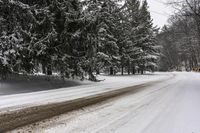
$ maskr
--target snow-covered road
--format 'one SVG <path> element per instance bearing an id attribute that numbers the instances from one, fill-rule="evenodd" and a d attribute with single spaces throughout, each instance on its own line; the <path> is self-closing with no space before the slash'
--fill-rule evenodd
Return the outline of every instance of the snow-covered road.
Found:
<path id="1" fill-rule="evenodd" d="M 184 73 L 175 73 L 176 75 L 173 79 L 163 82 L 147 88 L 136 93 L 130 94 L 116 98 L 111 99 L 107 101 L 88 107 L 68 113 L 40 122 L 18 129 L 12 132 L 24 131 L 28 131 L 52 133 L 81 133 L 79 132 L 92 133 L 96 132 L 103 133 L 114 133 L 112 132 L 121 133 L 200 133 L 200 74 L 191 72 L 191 73 L 182 72 Z"/>

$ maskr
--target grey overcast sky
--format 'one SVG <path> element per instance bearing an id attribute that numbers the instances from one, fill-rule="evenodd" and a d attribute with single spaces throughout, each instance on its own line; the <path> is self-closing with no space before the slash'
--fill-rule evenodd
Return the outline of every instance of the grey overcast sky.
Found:
<path id="1" fill-rule="evenodd" d="M 169 6 L 166 5 L 166 4 L 168 0 L 147 0 L 147 1 L 149 5 L 149 11 L 150 9 L 152 20 L 153 18 L 154 25 L 158 25 L 156 26 L 161 27 L 165 24 L 167 24 L 167 21 L 171 14 L 172 16 L 173 12 L 173 8 Z"/>
<path id="2" fill-rule="evenodd" d="M 167 21 L 171 14 L 172 16 L 173 14 L 173 8 L 166 4 L 169 0 L 147 0 L 149 7 L 149 11 L 151 12 L 151 16 L 153 20 L 154 25 L 156 26 L 156 25 L 161 28 L 162 27 L 166 24 L 167 24 Z M 141 2 L 144 0 L 140 0 Z"/>

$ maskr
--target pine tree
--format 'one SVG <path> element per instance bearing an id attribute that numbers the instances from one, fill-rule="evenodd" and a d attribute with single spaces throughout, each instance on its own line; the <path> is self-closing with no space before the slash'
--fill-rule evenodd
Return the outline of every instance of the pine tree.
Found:
<path id="1" fill-rule="evenodd" d="M 144 0 L 142 4 L 142 6 L 140 10 L 141 15 L 140 22 L 140 29 L 138 34 L 140 38 L 140 41 L 138 47 L 142 48 L 141 49 L 141 52 L 139 66 L 141 70 L 142 75 L 144 73 L 142 72 L 146 69 L 154 70 L 157 66 L 158 52 L 158 48 L 156 38 L 156 33 L 157 29 L 154 27 L 153 26 L 152 20 L 150 14 L 150 13 L 148 10 L 148 5 L 146 0 Z"/>
<path id="2" fill-rule="evenodd" d="M 33 41 L 31 45 L 34 52 L 36 60 L 38 65 L 42 64 L 43 73 L 50 75 L 52 74 L 52 71 L 60 72 L 62 76 L 70 77 L 78 74 L 79 73 L 76 66 L 76 55 L 77 57 L 76 50 L 77 47 L 75 42 L 74 42 L 77 38 L 79 28 L 78 23 L 78 18 L 80 14 L 79 4 L 77 0 L 63 0 L 57 1 L 59 0 L 54 0 L 52 1 L 46 1 L 35 3 L 35 14 L 39 22 L 35 28 L 35 35 L 36 40 Z"/>
<path id="3" fill-rule="evenodd" d="M 125 36 L 124 42 L 122 46 L 124 50 L 123 51 L 124 55 L 122 57 L 122 73 L 123 71 L 123 67 L 124 65 L 127 66 L 128 73 L 130 73 L 130 69 L 132 68 L 132 73 L 135 74 L 136 63 L 138 60 L 140 52 L 140 49 L 137 44 L 139 39 L 138 37 L 138 33 L 137 32 L 139 28 L 140 22 L 139 23 L 140 13 L 140 2 L 137 0 L 126 0 L 124 8 L 123 13 L 125 17 L 124 16 L 122 23 L 123 21 L 123 26 L 125 30 L 126 31 L 124 36 Z"/>
<path id="4" fill-rule="evenodd" d="M 117 40 L 114 34 L 116 26 L 116 19 L 114 15 L 116 13 L 117 9 L 116 3 L 112 1 L 105 1 L 101 6 L 99 20 L 97 28 L 98 32 L 98 46 L 97 50 L 98 50 L 97 56 L 99 56 L 97 60 L 101 63 L 103 63 L 103 67 L 100 68 L 109 68 L 110 70 L 110 74 L 113 75 L 116 68 L 117 68 L 118 56 L 118 49 Z"/>
<path id="5" fill-rule="evenodd" d="M 2 2 L 1 0 L 0 10 L 1 24 L 2 26 L 0 30 L 1 30 L 0 40 L 1 46 L 0 56 L 1 60 L 0 63 L 2 67 L 0 68 L 5 69 L 9 72 L 30 72 L 32 71 L 34 66 L 33 65 L 32 58 L 29 52 L 29 47 L 28 42 L 30 42 L 32 38 L 31 37 L 31 31 L 33 26 L 35 22 L 35 19 L 32 14 L 30 6 L 19 1 L 11 1 L 3 0 Z M 3 70 L 1 71 L 5 72 L 7 71 Z"/>
<path id="6" fill-rule="evenodd" d="M 98 1 L 85 1 L 86 7 L 85 11 L 84 11 L 87 17 L 87 19 L 86 17 L 88 23 L 86 27 L 87 28 L 86 33 L 88 38 L 87 42 L 89 46 L 87 47 L 88 53 L 88 71 L 91 80 L 95 76 L 92 76 L 92 72 L 97 71 L 101 69 L 108 68 L 110 68 L 110 74 L 113 74 L 113 72 L 117 65 L 118 55 L 118 48 L 117 43 L 116 45 L 117 40 L 114 35 L 115 29 L 115 20 L 114 15 L 117 8 L 116 3 L 113 1 L 108 0 L 110 1 L 96 0 Z"/>
<path id="7" fill-rule="evenodd" d="M 80 16 L 80 8 L 79 4 L 77 0 L 73 0 L 67 1 L 66 0 L 60 1 L 55 0 L 51 1 L 28 1 L 24 0 L 14 1 L 9 1 L 5 0 L 1 6 L 0 10 L 2 11 L 0 15 L 2 19 L 1 18 L 1 22 L 5 26 L 1 28 L 1 41 L 2 46 L 1 53 L 1 62 L 0 64 L 8 66 L 10 70 L 14 71 L 23 70 L 28 73 L 32 73 L 39 68 L 41 63 L 45 74 L 51 75 L 53 69 L 62 73 L 65 73 L 65 75 L 74 75 L 79 70 L 74 70 L 73 68 L 77 69 L 75 64 L 77 64 L 76 61 L 72 61 L 74 57 L 79 56 L 75 52 L 78 46 L 75 46 L 75 42 L 72 41 L 78 39 L 76 38 L 79 27 L 78 16 Z M 12 23 L 14 20 L 16 23 Z M 13 15 L 6 15 L 11 14 Z"/>

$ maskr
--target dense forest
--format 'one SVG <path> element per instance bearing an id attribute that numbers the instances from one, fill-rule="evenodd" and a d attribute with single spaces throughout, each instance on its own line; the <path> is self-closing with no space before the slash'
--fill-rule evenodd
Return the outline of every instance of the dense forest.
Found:
<path id="1" fill-rule="evenodd" d="M 14 73 L 17 74 L 32 74 L 40 72 L 46 75 L 52 75 L 54 72 L 59 74 L 62 77 L 79 77 L 84 80 L 85 76 L 94 81 L 96 80 L 95 74 L 103 72 L 113 75 L 118 72 L 131 74 L 139 73 L 143 74 L 145 70 L 154 71 L 157 67 L 160 51 L 156 37 L 158 32 L 157 28 L 153 26 L 152 20 L 148 8 L 148 4 L 146 0 L 141 2 L 138 0 L 126 0 L 122 1 L 118 0 L 40 0 L 36 1 L 24 0 L 0 0 L 0 73 L 3 78 L 6 78 L 6 75 Z M 158 35 L 162 38 L 162 35 L 167 34 L 175 25 L 165 29 L 162 34 Z M 192 20 L 186 23 L 194 24 Z M 187 32 L 190 36 L 193 33 Z"/>
<path id="2" fill-rule="evenodd" d="M 180 71 L 185 70 L 189 71 L 193 69 L 193 68 L 197 68 L 200 64 L 200 1 L 198 0 L 174 0 L 176 1 L 171 1 L 169 4 L 174 7 L 175 7 L 176 11 L 174 15 L 170 17 L 169 21 L 169 25 L 163 27 L 162 31 L 161 32 L 158 36 L 159 44 L 163 47 L 162 50 L 162 54 L 160 62 L 160 70 L 165 71 L 172 70 L 176 70 Z"/>

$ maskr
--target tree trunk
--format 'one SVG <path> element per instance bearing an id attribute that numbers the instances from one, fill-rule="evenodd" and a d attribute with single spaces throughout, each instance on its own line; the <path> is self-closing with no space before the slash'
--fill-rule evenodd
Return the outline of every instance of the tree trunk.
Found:
<path id="1" fill-rule="evenodd" d="M 141 66 L 141 73 L 143 76 L 144 72 L 144 68 L 145 67 Z"/>
<path id="2" fill-rule="evenodd" d="M 2 80 L 6 80 L 8 76 L 8 68 L 5 66 L 1 66 L 0 71 L 1 69 L 0 73 L 1 77 Z"/>
<path id="3" fill-rule="evenodd" d="M 130 75 L 130 66 L 128 66 L 128 70 L 126 71 L 128 71 L 128 75 Z"/>
<path id="4" fill-rule="evenodd" d="M 52 75 L 52 70 L 51 65 L 48 65 L 47 70 L 47 75 Z"/>
<path id="5" fill-rule="evenodd" d="M 141 73 L 143 76 L 144 72 L 143 67 L 141 70 Z"/>
<path id="6" fill-rule="evenodd" d="M 124 67 L 122 65 L 121 70 L 121 75 L 124 75 Z"/>
<path id="7" fill-rule="evenodd" d="M 100 73 L 100 71 L 98 70 L 96 70 L 96 74 L 99 75 Z"/>
<path id="8" fill-rule="evenodd" d="M 110 75 L 114 75 L 113 67 L 110 67 Z"/>
<path id="9" fill-rule="evenodd" d="M 137 72 L 138 70 L 138 75 L 140 73 L 140 69 L 138 68 Z"/>
<path id="10" fill-rule="evenodd" d="M 44 64 L 42 64 L 42 73 L 44 74 L 48 74 L 46 72 L 46 68 Z"/>
<path id="11" fill-rule="evenodd" d="M 89 73 L 89 80 L 94 81 L 96 81 L 96 77 L 91 73 Z"/>
<path id="12" fill-rule="evenodd" d="M 93 75 L 93 72 L 91 67 L 90 67 L 88 72 L 89 78 L 89 80 L 93 81 L 97 81 L 96 77 Z"/>
<path id="13" fill-rule="evenodd" d="M 135 72 L 135 67 L 132 67 L 132 73 L 134 76 Z"/>

